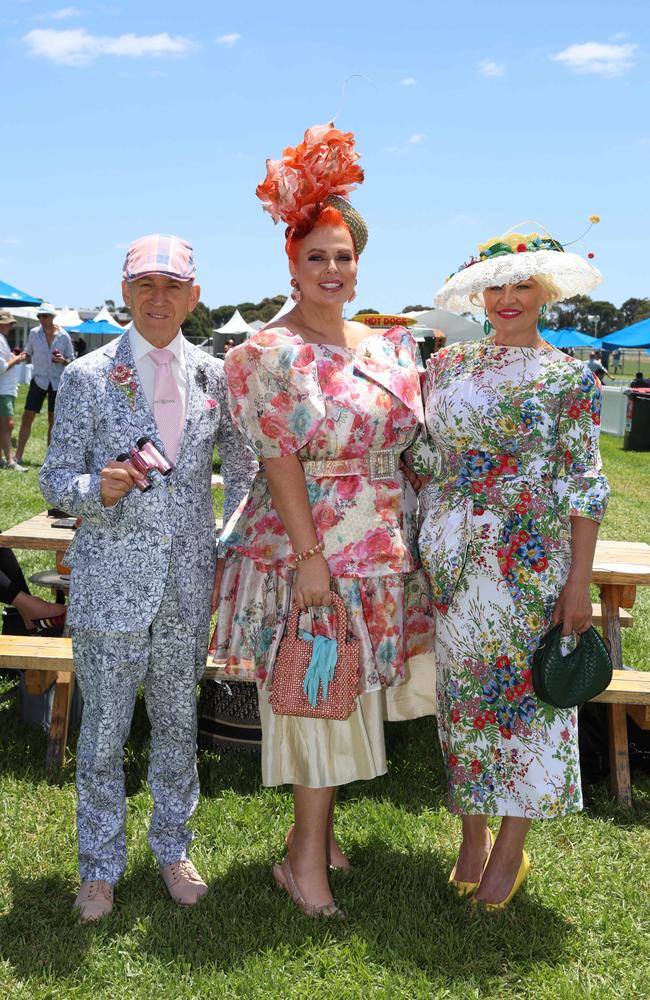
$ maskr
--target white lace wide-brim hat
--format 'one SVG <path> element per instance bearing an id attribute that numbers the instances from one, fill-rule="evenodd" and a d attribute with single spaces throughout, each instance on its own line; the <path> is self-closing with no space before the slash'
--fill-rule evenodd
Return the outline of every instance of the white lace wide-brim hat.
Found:
<path id="1" fill-rule="evenodd" d="M 587 294 L 603 280 L 599 270 L 578 254 L 562 251 L 541 249 L 536 251 L 505 253 L 471 263 L 452 275 L 437 293 L 434 300 L 436 306 L 458 313 L 477 310 L 477 304 L 470 299 L 489 287 L 517 283 L 538 275 L 548 275 L 560 290 L 559 301 L 581 294 Z"/>

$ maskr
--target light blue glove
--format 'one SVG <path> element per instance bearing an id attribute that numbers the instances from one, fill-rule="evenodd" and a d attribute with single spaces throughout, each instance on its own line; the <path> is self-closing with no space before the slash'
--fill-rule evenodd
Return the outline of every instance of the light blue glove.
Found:
<path id="1" fill-rule="evenodd" d="M 313 642 L 313 651 L 304 677 L 303 690 L 312 708 L 316 707 L 319 689 L 322 684 L 322 698 L 324 704 L 327 700 L 329 684 L 333 678 L 338 655 L 337 640 L 327 638 L 321 635 L 313 636 L 310 632 L 302 631 L 298 634 L 303 641 Z"/>

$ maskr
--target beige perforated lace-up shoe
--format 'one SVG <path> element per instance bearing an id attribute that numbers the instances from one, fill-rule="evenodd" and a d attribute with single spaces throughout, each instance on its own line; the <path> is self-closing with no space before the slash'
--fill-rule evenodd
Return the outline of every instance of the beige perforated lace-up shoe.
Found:
<path id="1" fill-rule="evenodd" d="M 83 923 L 96 922 L 112 912 L 114 897 L 113 885 L 105 880 L 82 881 L 74 906 L 79 912 L 80 918 Z"/>
<path id="2" fill-rule="evenodd" d="M 194 905 L 199 899 L 207 894 L 208 887 L 199 874 L 193 864 L 188 858 L 173 863 L 161 866 L 160 873 L 172 899 L 178 904 L 188 906 Z"/>

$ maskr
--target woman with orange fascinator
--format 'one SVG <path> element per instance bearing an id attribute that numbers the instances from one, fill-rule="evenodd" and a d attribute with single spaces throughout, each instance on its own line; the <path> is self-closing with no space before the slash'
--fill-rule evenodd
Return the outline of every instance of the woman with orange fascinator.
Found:
<path id="1" fill-rule="evenodd" d="M 387 771 L 382 716 L 399 719 L 433 712 L 431 611 L 428 585 L 417 559 L 417 502 L 400 469 L 401 456 L 414 439 L 423 418 L 414 339 L 401 327 L 372 335 L 364 325 L 344 320 L 343 307 L 354 298 L 358 262 L 367 240 L 367 227 L 346 196 L 363 178 L 352 136 L 329 125 L 309 128 L 301 145 L 285 150 L 281 160 L 267 162 L 267 179 L 256 189 L 266 211 L 286 224 L 286 243 L 295 307 L 272 327 L 267 327 L 227 354 L 226 367 L 232 416 L 259 454 L 262 468 L 248 497 L 226 527 L 221 540 L 227 553 L 220 591 L 219 618 L 213 642 L 214 661 L 234 677 L 253 672 L 258 681 L 262 734 L 262 774 L 265 785 L 293 784 L 294 824 L 287 836 L 287 857 L 272 869 L 275 881 L 307 916 L 342 916 L 330 889 L 329 871 L 351 867 L 335 838 L 333 820 L 337 785 L 381 775 Z M 319 670 L 321 648 L 331 673 L 310 689 L 305 678 L 304 691 L 315 713 L 325 707 L 341 667 L 341 645 L 359 659 L 354 708 L 346 719 L 284 714 L 279 695 L 283 640 L 292 601 L 309 615 L 313 653 L 307 673 Z M 341 606 L 342 601 L 348 634 L 334 643 Z"/>

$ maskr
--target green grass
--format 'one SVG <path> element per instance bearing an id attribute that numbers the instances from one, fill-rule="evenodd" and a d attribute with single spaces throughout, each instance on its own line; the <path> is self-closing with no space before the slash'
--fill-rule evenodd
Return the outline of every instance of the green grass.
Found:
<path id="1" fill-rule="evenodd" d="M 636 775 L 632 813 L 611 802 L 605 782 L 587 788 L 583 814 L 534 826 L 529 840 L 534 869 L 526 887 L 506 913 L 490 918 L 451 896 L 446 884 L 458 839 L 458 823 L 444 807 L 444 779 L 432 719 L 387 726 L 390 775 L 341 789 L 338 835 L 355 866 L 351 877 L 335 876 L 335 895 L 351 916 L 345 925 L 308 922 L 271 886 L 270 864 L 281 856 L 292 803 L 286 790 L 261 788 L 256 757 L 200 755 L 202 797 L 195 819 L 194 861 L 210 882 L 211 892 L 197 908 L 183 912 L 168 901 L 145 840 L 151 801 L 146 785 L 148 722 L 140 702 L 127 752 L 129 867 L 117 890 L 115 912 L 102 926 L 81 928 L 70 910 L 77 882 L 74 818 L 74 733 L 67 762 L 57 782 L 49 784 L 44 774 L 45 734 L 17 725 L 12 703 L 0 705 L 0 995 L 13 998 L 136 998 L 140 1000 L 176 998 L 331 998 L 335 1000 L 436 998 L 635 999 L 650 995 L 650 920 L 647 909 L 650 878 L 650 780 Z M 620 440 L 603 437 L 603 458 L 615 492 L 603 531 L 604 537 L 647 540 L 650 506 L 644 486 L 650 473 L 650 454 L 623 454 Z M 23 477 L 0 471 L 0 529 L 42 509 L 36 481 L 36 464 L 43 457 L 43 419 L 25 457 L 35 468 Z M 649 667 L 650 606 L 646 594 L 639 593 L 634 628 L 624 636 L 624 658 L 630 665 Z M 21 559 L 30 572 L 50 564 L 51 556 L 23 553 Z"/>

